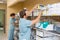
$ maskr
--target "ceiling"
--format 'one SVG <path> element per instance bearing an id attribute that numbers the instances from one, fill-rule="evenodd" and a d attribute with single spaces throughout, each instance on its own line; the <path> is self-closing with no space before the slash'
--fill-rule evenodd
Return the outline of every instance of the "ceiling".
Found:
<path id="1" fill-rule="evenodd" d="M 15 0 L 11 1 L 13 0 L 8 0 L 8 2 L 7 2 L 9 7 L 14 5 L 19 2 L 24 2 L 26 0 Z"/>

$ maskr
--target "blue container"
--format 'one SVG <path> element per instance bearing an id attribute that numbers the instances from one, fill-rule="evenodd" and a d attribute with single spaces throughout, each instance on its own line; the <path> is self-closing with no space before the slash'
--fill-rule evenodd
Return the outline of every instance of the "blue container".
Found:
<path id="1" fill-rule="evenodd" d="M 41 24 L 43 28 L 47 28 L 47 27 L 49 24 L 49 22 L 40 22 L 40 26 Z"/>
<path id="2" fill-rule="evenodd" d="M 43 28 L 47 28 L 49 24 L 49 22 L 44 22 L 43 24 Z"/>

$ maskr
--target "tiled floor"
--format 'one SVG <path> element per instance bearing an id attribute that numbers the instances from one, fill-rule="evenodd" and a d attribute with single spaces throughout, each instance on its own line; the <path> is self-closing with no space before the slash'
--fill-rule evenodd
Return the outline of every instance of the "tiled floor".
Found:
<path id="1" fill-rule="evenodd" d="M 0 31 L 0 40 L 7 40 L 7 38 L 6 33 L 5 35 L 3 31 Z"/>

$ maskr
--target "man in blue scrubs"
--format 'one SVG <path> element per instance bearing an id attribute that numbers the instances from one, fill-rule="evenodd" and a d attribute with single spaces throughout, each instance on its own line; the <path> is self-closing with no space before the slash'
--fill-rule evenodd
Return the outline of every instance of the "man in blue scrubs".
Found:
<path id="1" fill-rule="evenodd" d="M 15 13 L 14 13 L 10 14 L 11 19 L 10 17 L 10 19 L 9 30 L 8 36 L 8 40 L 13 40 L 14 38 L 14 26 L 15 28 L 14 24 L 16 20 L 15 17 Z"/>
<path id="2" fill-rule="evenodd" d="M 31 30 L 32 29 L 28 26 L 31 26 L 35 24 L 40 21 L 40 16 L 41 18 L 42 11 L 39 12 L 41 13 L 39 13 L 37 18 L 36 19 L 31 21 L 29 20 L 27 20 L 27 18 L 32 11 L 37 8 L 37 4 L 31 11 L 28 11 L 24 10 L 20 11 L 20 15 L 19 26 L 19 40 L 30 40 Z"/>

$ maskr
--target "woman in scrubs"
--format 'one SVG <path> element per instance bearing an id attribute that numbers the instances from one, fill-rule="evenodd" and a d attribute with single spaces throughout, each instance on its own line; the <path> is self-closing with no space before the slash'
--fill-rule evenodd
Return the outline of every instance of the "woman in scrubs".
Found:
<path id="1" fill-rule="evenodd" d="M 19 40 L 30 40 L 31 30 L 32 29 L 28 26 L 31 26 L 35 24 L 40 21 L 40 16 L 41 18 L 42 11 L 39 12 L 41 13 L 39 13 L 37 18 L 36 19 L 31 21 L 29 20 L 27 20 L 27 18 L 32 11 L 37 8 L 38 5 L 37 5 L 30 11 L 23 10 L 19 12 L 21 13 L 18 14 L 20 14 L 19 27 Z"/>
<path id="2" fill-rule="evenodd" d="M 10 19 L 9 30 L 8 36 L 8 40 L 14 40 L 14 26 L 15 28 L 14 24 L 16 19 L 15 18 L 15 13 L 11 13 L 13 14 L 10 14 Z"/>

